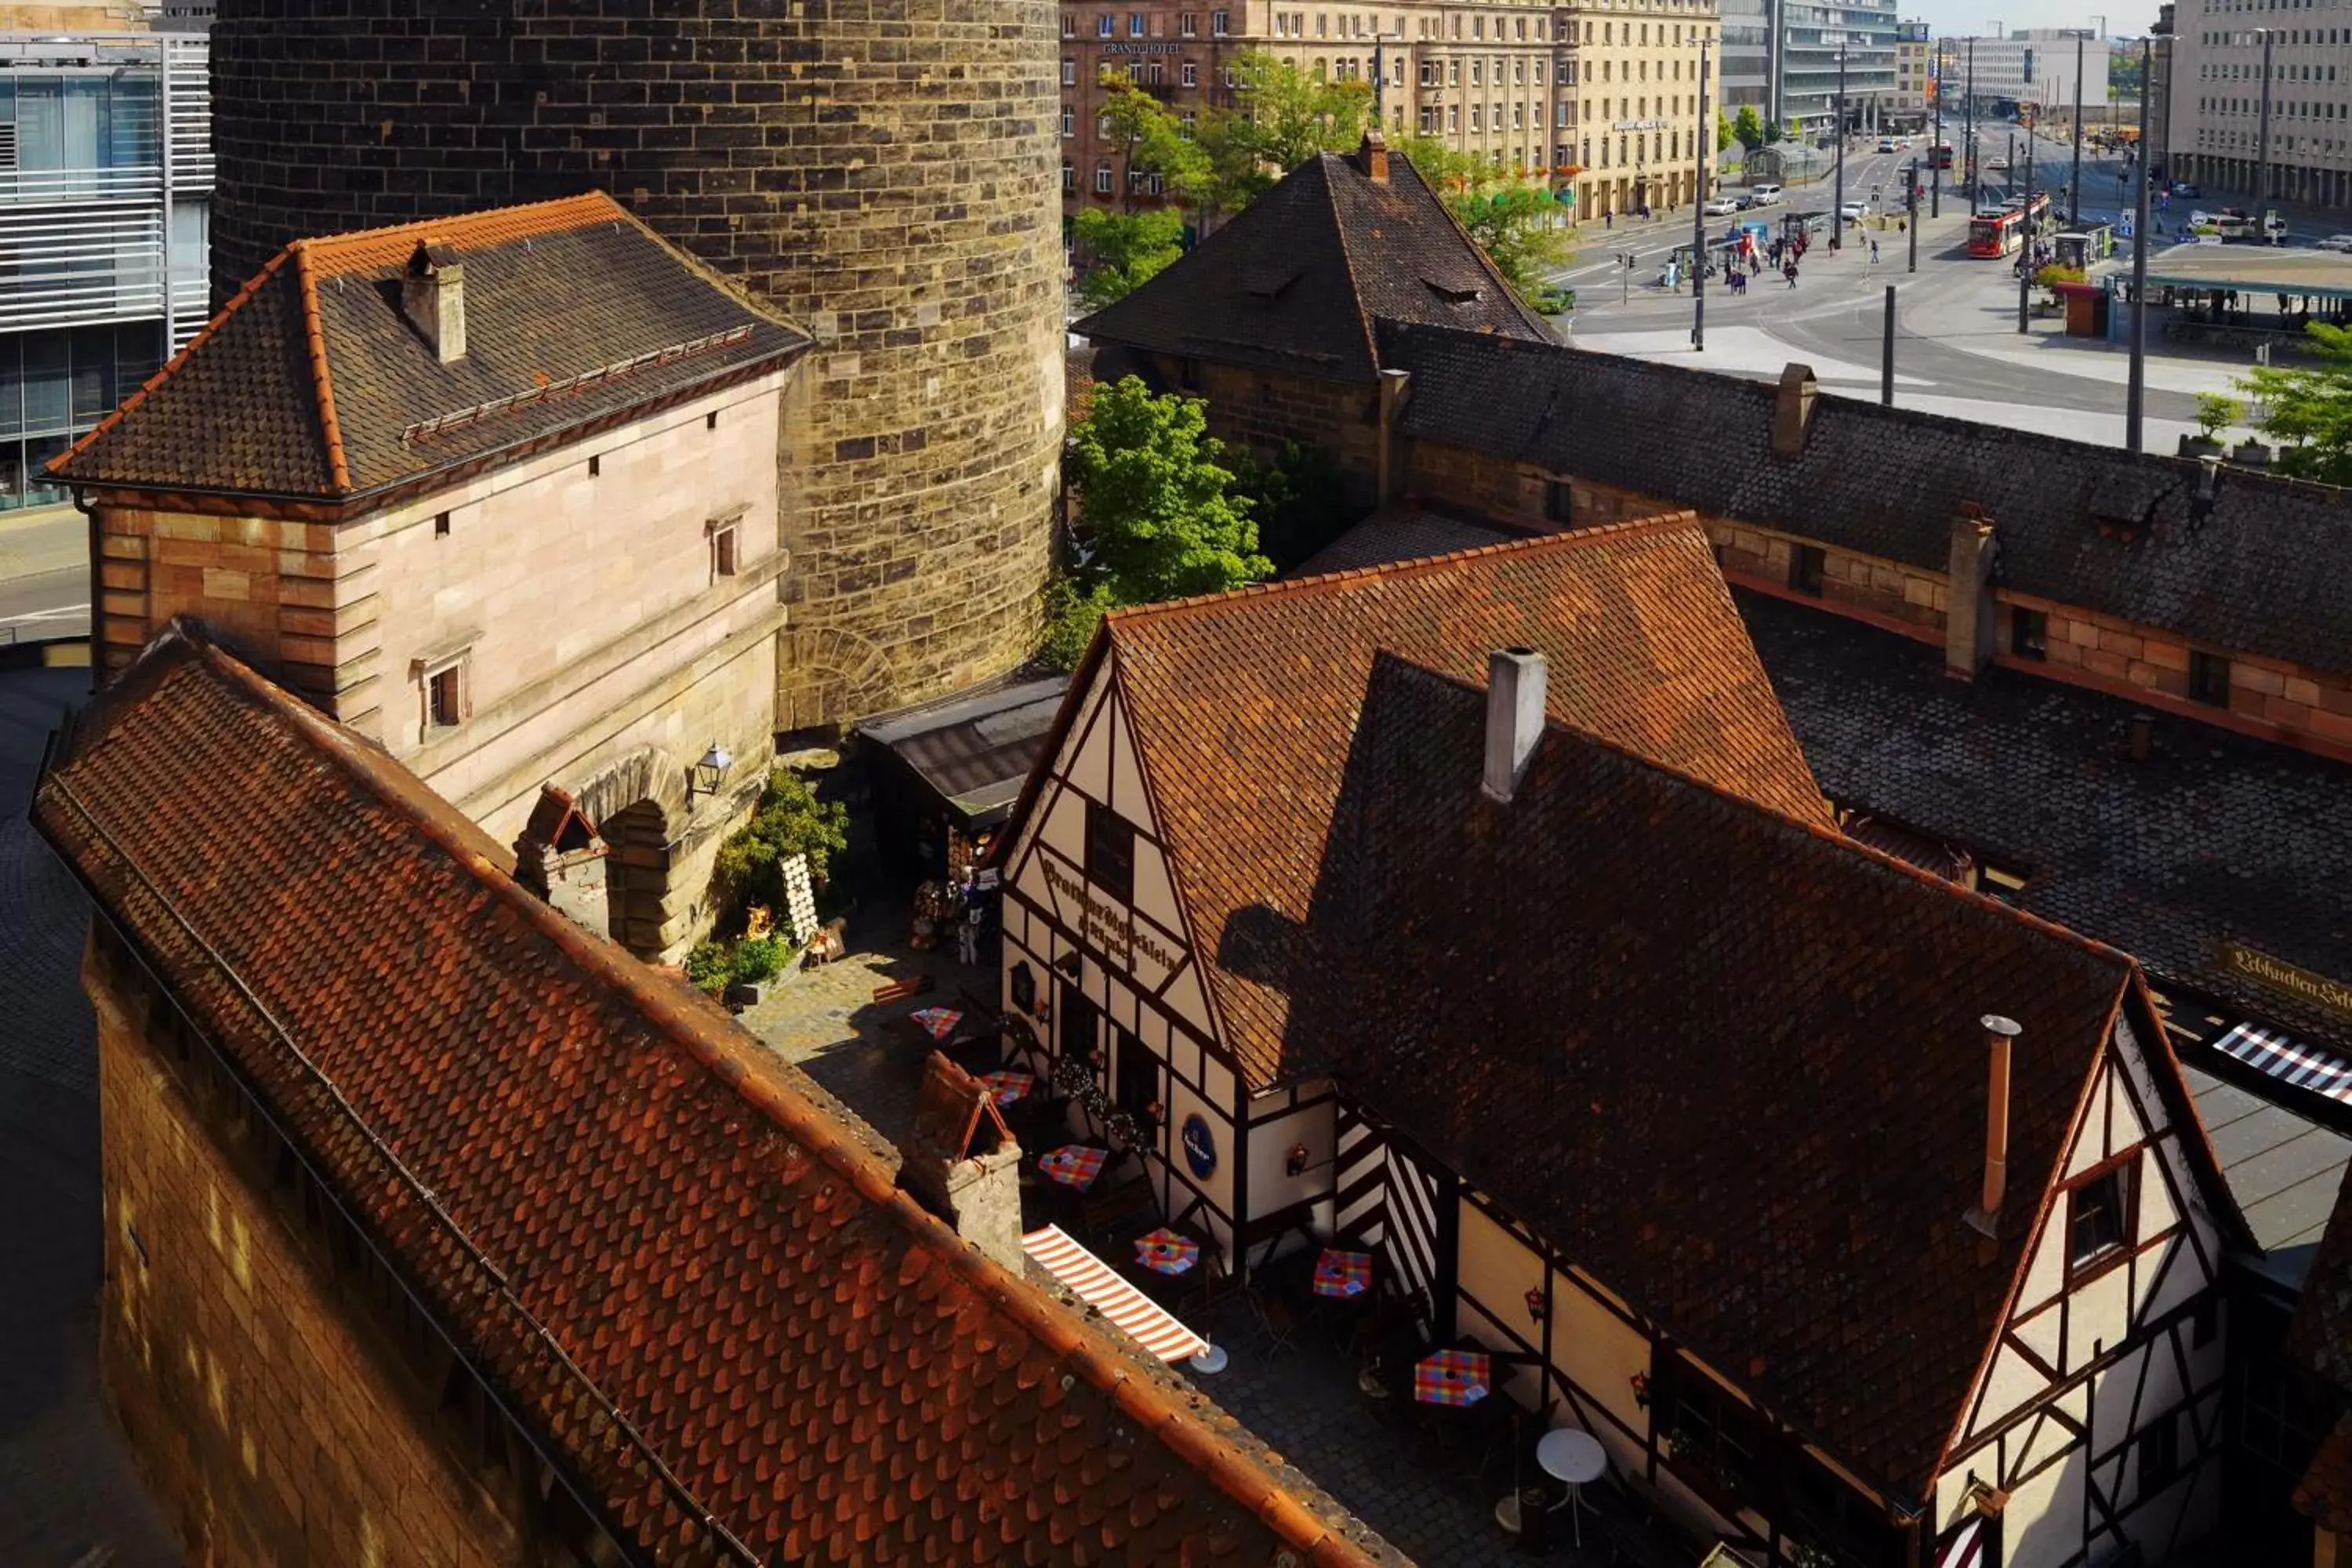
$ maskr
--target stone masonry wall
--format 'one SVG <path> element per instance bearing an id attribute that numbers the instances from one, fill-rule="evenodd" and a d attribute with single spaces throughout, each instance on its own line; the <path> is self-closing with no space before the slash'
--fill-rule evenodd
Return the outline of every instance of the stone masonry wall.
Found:
<path id="1" fill-rule="evenodd" d="M 818 339 L 802 384 L 784 409 L 781 506 L 796 614 L 779 674 L 777 727 L 833 722 L 943 691 L 1006 668 L 1030 646 L 1046 566 L 1062 428 L 1063 293 L 1057 214 L 1058 25 L 1052 0 L 883 0 L 856 5 L 793 0 L 225 0 L 213 34 L 215 117 L 215 294 L 232 290 L 289 237 L 604 187 L 668 237 L 767 300 Z"/>
<path id="2" fill-rule="evenodd" d="M 128 1436 L 145 1479 L 193 1563 L 238 1568 L 487 1568 L 551 1562 L 469 1474 L 433 1426 L 431 1397 L 385 1341 L 348 1313 L 323 1255 L 222 1136 L 187 1089 L 188 1066 L 171 1060 L 150 1029 L 168 1026 L 168 1008 L 149 997 L 141 977 L 94 942 L 83 973 L 99 1020 L 105 1247 L 100 1360 L 106 1397 Z"/>
<path id="3" fill-rule="evenodd" d="M 1267 463 L 1278 458 L 1286 440 L 1325 448 L 1338 459 L 1349 505 L 1367 509 L 1373 503 L 1378 465 L 1377 388 L 1372 385 L 1325 381 L 1268 371 L 1151 355 L 1152 367 L 1162 386 L 1206 399 L 1209 433 Z"/>

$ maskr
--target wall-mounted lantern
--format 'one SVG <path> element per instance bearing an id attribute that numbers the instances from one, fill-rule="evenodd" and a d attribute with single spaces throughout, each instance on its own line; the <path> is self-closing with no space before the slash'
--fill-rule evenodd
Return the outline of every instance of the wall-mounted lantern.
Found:
<path id="1" fill-rule="evenodd" d="M 722 746 L 714 742 L 691 769 L 688 782 L 688 795 L 690 802 L 697 793 L 707 796 L 718 794 L 733 760 L 730 753 Z"/>

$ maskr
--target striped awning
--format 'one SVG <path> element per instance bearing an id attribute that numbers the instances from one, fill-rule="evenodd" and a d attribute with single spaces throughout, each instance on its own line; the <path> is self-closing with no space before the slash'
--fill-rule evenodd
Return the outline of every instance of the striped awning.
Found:
<path id="1" fill-rule="evenodd" d="M 1936 1559 L 1936 1568 L 1980 1568 L 1983 1559 L 1983 1521 L 1981 1517 L 1971 1517 L 1952 1532 L 1938 1548 Z"/>
<path id="2" fill-rule="evenodd" d="M 2284 1034 L 2241 1024 L 2215 1041 L 2215 1048 L 2284 1083 L 2352 1105 L 2352 1060 L 2293 1039 Z"/>
<path id="3" fill-rule="evenodd" d="M 1023 1237 L 1024 1250 L 1060 1281 L 1159 1359 L 1171 1363 L 1202 1354 L 1210 1344 L 1055 1226 L 1048 1226 Z"/>

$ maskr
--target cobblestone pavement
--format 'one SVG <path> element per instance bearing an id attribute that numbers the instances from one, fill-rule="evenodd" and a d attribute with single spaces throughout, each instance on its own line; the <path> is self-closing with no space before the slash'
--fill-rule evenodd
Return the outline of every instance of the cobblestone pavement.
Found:
<path id="1" fill-rule="evenodd" d="M 0 1028 L 0 1563 L 32 1568 L 161 1568 L 180 1559 L 155 1510 L 138 1484 L 126 1447 L 105 1412 L 98 1388 L 95 1318 L 101 1265 L 95 1053 L 90 1018 L 76 978 L 87 915 L 81 894 L 26 822 L 29 794 L 46 738 L 64 710 L 86 693 L 86 670 L 0 672 L 0 1002 L 6 1013 Z"/>

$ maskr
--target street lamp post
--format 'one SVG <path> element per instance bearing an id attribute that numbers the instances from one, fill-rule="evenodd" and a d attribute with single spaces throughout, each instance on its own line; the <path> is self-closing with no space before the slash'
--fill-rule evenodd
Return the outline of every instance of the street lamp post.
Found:
<path id="1" fill-rule="evenodd" d="M 1937 39 L 1932 58 L 1931 87 L 1935 100 L 1933 112 L 1934 123 L 1929 159 L 1931 173 L 1930 217 L 1939 217 L 1942 165 L 1937 153 L 1943 145 L 1941 120 L 1946 75 L 1944 40 Z"/>
<path id="2" fill-rule="evenodd" d="M 1979 178 L 1976 139 L 1974 128 L 1973 52 L 1975 37 L 1965 40 L 1966 55 L 1963 100 L 1964 131 L 1963 162 L 1966 191 L 1971 216 L 1976 209 L 1979 196 Z"/>
<path id="3" fill-rule="evenodd" d="M 2084 34 L 2078 31 L 2076 36 L 2077 48 L 2074 96 L 2073 159 L 2070 181 L 2070 197 L 2069 211 L 2071 221 L 2079 227 L 2082 222 L 2080 204 L 2080 186 L 2082 147 L 2082 110 Z"/>
<path id="4" fill-rule="evenodd" d="M 2136 200 L 2126 418 L 2126 451 L 2136 455 L 2143 450 L 2143 410 L 2145 389 L 2145 359 L 2147 259 L 2151 239 L 2148 228 L 2149 158 L 2145 144 L 2136 166 L 2137 187 Z M 2152 42 L 2144 37 L 2140 97 L 2140 122 L 2144 130 L 2147 122 Z"/>
<path id="5" fill-rule="evenodd" d="M 1698 123 L 1695 147 L 1698 154 L 1694 188 L 1693 300 L 1694 314 L 1691 340 L 1694 352 L 1704 352 L 1704 289 L 1706 271 L 1706 207 L 1708 174 L 1713 161 L 1713 131 L 1706 102 L 1709 74 L 1708 42 L 1700 40 L 1696 100 Z"/>
<path id="6" fill-rule="evenodd" d="M 2035 127 L 2029 122 L 2022 224 L 2024 247 L 2019 279 L 2018 331 L 2021 334 L 2029 333 L 2030 290 L 2033 275 L 2036 252 L 2036 226 L 2033 213 L 2034 157 L 2033 142 Z"/>
<path id="7" fill-rule="evenodd" d="M 2273 93 L 2273 48 L 2276 29 L 2257 28 L 2263 42 L 2263 57 L 2258 140 L 2258 169 L 2255 191 L 2258 225 L 2261 220 L 2260 205 L 2270 199 L 2269 180 L 2271 148 L 2271 125 Z"/>
<path id="8" fill-rule="evenodd" d="M 1845 119 L 1846 108 L 1845 91 L 1847 51 L 1842 45 L 1836 58 L 1838 71 L 1836 134 L 1834 212 L 1832 228 L 1831 250 L 1842 250 L 1843 218 L 1843 169 L 1846 137 Z"/>
<path id="9" fill-rule="evenodd" d="M 1918 245 L 1917 184 L 1916 174 L 1918 161 L 1915 156 L 1909 163 L 1905 171 L 1907 226 L 1908 230 L 1908 260 L 1906 271 L 1916 274 Z"/>

